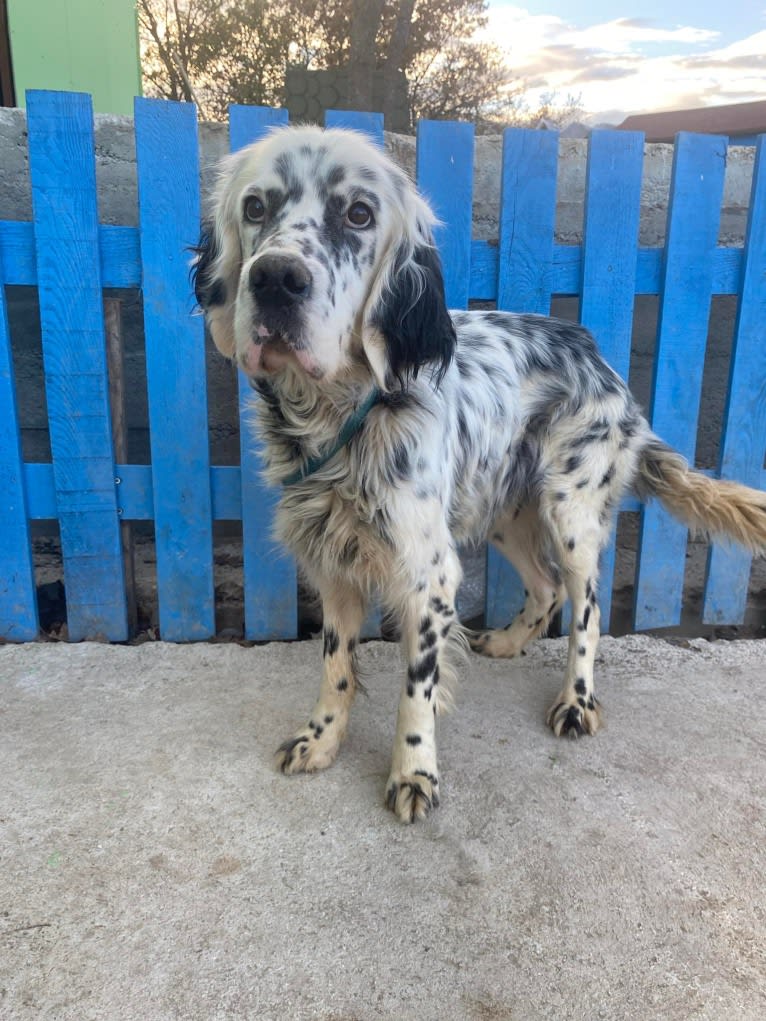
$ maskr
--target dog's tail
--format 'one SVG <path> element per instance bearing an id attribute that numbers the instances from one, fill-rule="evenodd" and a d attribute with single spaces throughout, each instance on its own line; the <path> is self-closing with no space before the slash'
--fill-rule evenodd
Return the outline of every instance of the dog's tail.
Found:
<path id="1" fill-rule="evenodd" d="M 672 515 L 688 526 L 693 532 L 731 539 L 754 554 L 766 553 L 766 493 L 734 482 L 712 479 L 690 468 L 685 459 L 655 436 L 651 437 L 639 456 L 638 473 L 635 486 L 641 500 L 656 496 Z"/>

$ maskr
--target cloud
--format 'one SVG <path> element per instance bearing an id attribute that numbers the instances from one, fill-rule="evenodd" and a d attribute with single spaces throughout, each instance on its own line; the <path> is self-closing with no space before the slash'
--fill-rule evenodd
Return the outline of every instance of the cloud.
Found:
<path id="1" fill-rule="evenodd" d="M 531 14 L 522 7 L 490 7 L 486 36 L 504 49 L 514 76 L 524 83 L 531 105 L 545 92 L 565 95 L 573 90 L 580 94 L 584 108 L 598 119 L 603 111 L 620 108 L 628 113 L 766 98 L 766 30 L 724 46 L 715 47 L 721 33 L 700 25 L 676 25 L 669 28 L 643 17 L 619 18 L 581 28 L 551 14 Z"/>
<path id="2" fill-rule="evenodd" d="M 604 65 L 592 68 L 584 69 L 575 75 L 572 80 L 572 84 L 580 84 L 597 81 L 616 81 L 634 76 L 639 72 L 637 66 L 626 66 L 623 64 L 615 64 L 613 65 Z"/>

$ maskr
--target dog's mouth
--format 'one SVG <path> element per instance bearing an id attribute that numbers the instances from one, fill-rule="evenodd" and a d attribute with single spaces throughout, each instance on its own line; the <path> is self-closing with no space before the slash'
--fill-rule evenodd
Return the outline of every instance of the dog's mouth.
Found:
<path id="1" fill-rule="evenodd" d="M 311 352 L 301 341 L 293 340 L 277 330 L 273 330 L 262 323 L 255 328 L 252 340 L 242 360 L 242 366 L 245 372 L 251 376 L 276 373 L 291 364 L 299 366 L 313 378 L 319 378 L 323 374 Z"/>

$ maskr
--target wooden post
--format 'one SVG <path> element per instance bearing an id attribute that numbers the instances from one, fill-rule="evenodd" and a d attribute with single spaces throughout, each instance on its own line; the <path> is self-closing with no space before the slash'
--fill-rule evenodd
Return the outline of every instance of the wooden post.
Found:
<path id="1" fill-rule="evenodd" d="M 109 385 L 109 399 L 115 464 L 125 464 L 128 460 L 128 435 L 126 413 L 122 327 L 122 303 L 120 299 L 106 298 L 104 302 L 104 313 L 106 348 Z M 134 548 L 132 526 L 129 521 L 120 521 L 120 534 L 124 565 L 129 634 L 136 635 L 138 622 L 135 581 Z"/>

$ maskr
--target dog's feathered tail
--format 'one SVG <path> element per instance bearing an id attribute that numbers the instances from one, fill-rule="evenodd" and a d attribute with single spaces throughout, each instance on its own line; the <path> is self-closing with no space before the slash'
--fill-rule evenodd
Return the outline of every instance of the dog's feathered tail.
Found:
<path id="1" fill-rule="evenodd" d="M 684 457 L 653 436 L 641 452 L 635 486 L 641 500 L 656 497 L 672 515 L 688 526 L 693 532 L 715 537 L 728 538 L 755 554 L 766 554 L 766 493 L 734 482 L 712 479 L 690 468 Z"/>

